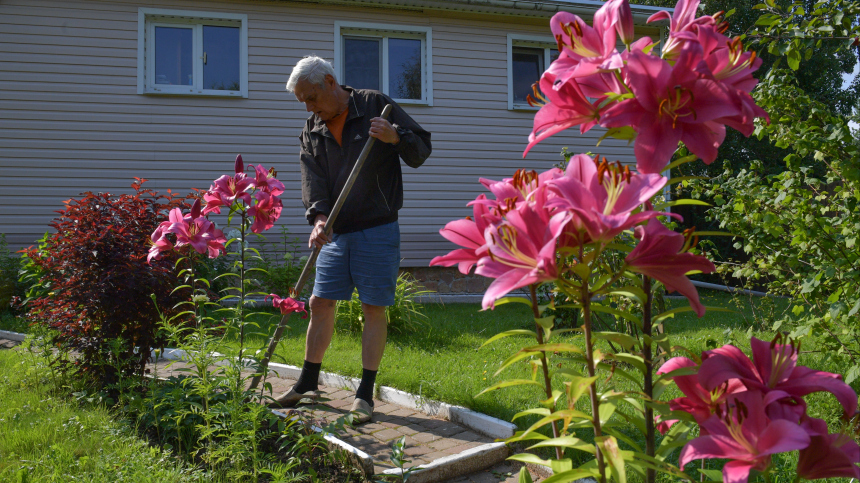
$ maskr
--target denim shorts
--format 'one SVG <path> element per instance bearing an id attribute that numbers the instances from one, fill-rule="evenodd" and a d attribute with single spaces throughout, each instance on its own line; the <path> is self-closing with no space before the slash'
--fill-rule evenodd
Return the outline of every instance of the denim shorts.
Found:
<path id="1" fill-rule="evenodd" d="M 377 306 L 389 306 L 394 304 L 394 296 L 400 261 L 400 236 L 399 223 L 395 222 L 355 232 L 340 234 L 333 234 L 331 242 L 324 245 L 321 250 L 316 265 L 316 273 L 313 294 L 318 297 L 333 300 L 349 300 L 355 288 L 358 289 L 359 299 L 365 304 Z"/>

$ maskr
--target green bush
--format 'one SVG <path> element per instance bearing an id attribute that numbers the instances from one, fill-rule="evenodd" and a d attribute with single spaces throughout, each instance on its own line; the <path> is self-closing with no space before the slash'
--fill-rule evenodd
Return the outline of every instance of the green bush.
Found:
<path id="1" fill-rule="evenodd" d="M 417 302 L 418 297 L 435 292 L 423 289 L 412 276 L 403 271 L 398 277 L 395 293 L 395 300 L 394 305 L 387 307 L 386 314 L 389 330 L 399 333 L 415 332 L 427 326 L 426 317 L 423 312 L 423 305 Z M 363 313 L 357 291 L 354 290 L 351 299 L 347 301 L 339 301 L 337 305 L 336 320 L 340 322 L 345 330 L 351 333 L 360 333 L 363 328 Z"/>
<path id="2" fill-rule="evenodd" d="M 23 295 L 17 281 L 20 262 L 20 257 L 14 256 L 9 250 L 5 234 L 0 234 L 0 313 L 9 309 L 14 297 Z"/>
<path id="3" fill-rule="evenodd" d="M 282 296 L 287 296 L 295 285 L 307 260 L 306 256 L 298 257 L 298 251 L 300 243 L 299 237 L 291 237 L 288 230 L 285 226 L 281 226 L 281 233 L 276 241 L 270 242 L 264 235 L 257 235 L 261 246 L 260 257 L 255 259 L 253 268 L 262 269 L 252 272 L 259 290 L 268 293 L 275 293 Z M 312 289 L 313 277 L 309 277 L 305 285 L 308 289 Z"/>

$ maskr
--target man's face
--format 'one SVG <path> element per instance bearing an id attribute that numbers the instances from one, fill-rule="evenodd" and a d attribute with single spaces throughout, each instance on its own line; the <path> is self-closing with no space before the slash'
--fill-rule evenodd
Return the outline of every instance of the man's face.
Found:
<path id="1" fill-rule="evenodd" d="M 305 79 L 298 81 L 294 89 L 294 93 L 298 101 L 305 103 L 307 112 L 312 112 L 323 121 L 327 121 L 333 118 L 340 113 L 341 108 L 336 95 L 336 85 L 333 77 L 326 76 L 324 84 L 320 85 L 313 84 Z"/>

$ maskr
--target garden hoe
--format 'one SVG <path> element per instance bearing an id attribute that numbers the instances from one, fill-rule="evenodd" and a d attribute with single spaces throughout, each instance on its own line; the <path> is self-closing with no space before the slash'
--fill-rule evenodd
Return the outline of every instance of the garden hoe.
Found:
<path id="1" fill-rule="evenodd" d="M 369 137 L 354 166 L 348 178 L 342 191 L 339 195 L 324 226 L 325 235 L 330 235 L 337 216 L 349 193 L 356 180 L 359 173 L 376 139 L 373 137 Z M 261 361 L 259 369 L 252 379 L 249 390 L 253 391 L 258 385 L 263 373 L 265 373 L 274 351 L 281 338 L 290 314 L 284 314 L 281 319 L 269 343 L 264 357 Z M 294 287 L 289 295 L 296 298 L 301 293 L 319 254 L 321 247 L 315 246 L 302 271 Z M 379 117 L 387 120 L 392 109 L 391 105 L 386 105 Z"/>

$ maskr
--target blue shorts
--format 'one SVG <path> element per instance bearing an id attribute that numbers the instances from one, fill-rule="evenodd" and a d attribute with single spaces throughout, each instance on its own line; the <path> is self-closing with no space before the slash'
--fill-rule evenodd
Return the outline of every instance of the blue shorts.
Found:
<path id="1" fill-rule="evenodd" d="M 333 234 L 332 241 L 323 246 L 318 257 L 313 295 L 321 298 L 333 300 L 349 300 L 355 288 L 358 289 L 359 299 L 365 304 L 377 306 L 389 306 L 394 304 L 394 296 L 400 261 L 400 236 L 399 223 L 395 222 L 355 232 L 343 234 Z"/>

